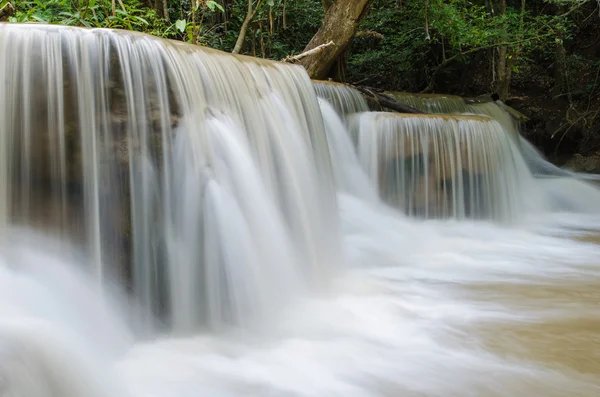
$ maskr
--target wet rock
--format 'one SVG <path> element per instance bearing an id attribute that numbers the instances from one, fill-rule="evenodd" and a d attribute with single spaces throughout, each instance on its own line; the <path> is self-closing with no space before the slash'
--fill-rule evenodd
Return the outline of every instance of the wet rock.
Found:
<path id="1" fill-rule="evenodd" d="M 595 173 L 600 174 L 600 150 L 594 153 L 586 156 L 579 154 L 575 154 L 571 159 L 566 162 L 565 167 L 571 170 L 576 172 Z"/>

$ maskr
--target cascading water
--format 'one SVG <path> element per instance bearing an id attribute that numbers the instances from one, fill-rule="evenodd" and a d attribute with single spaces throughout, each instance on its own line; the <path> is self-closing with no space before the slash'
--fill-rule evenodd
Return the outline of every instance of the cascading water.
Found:
<path id="1" fill-rule="evenodd" d="M 584 181 L 587 177 L 576 175 L 568 171 L 560 169 L 543 158 L 532 145 L 519 135 L 519 123 L 516 117 L 511 116 L 519 113 L 508 107 L 501 101 L 475 101 L 468 103 L 461 97 L 441 94 L 433 95 L 412 94 L 397 92 L 389 92 L 393 97 L 400 102 L 430 113 L 441 114 L 447 113 L 456 114 L 475 114 L 489 117 L 498 122 L 502 128 L 503 133 L 512 138 L 514 144 L 519 150 L 517 163 L 526 163 L 528 170 L 519 170 L 520 177 L 526 179 L 525 185 L 530 187 L 525 195 L 529 208 L 534 211 L 541 208 L 545 211 L 592 213 L 597 213 L 600 209 L 597 204 L 600 199 L 600 190 Z M 530 172 L 536 179 L 532 180 L 529 174 Z"/>
<path id="2" fill-rule="evenodd" d="M 347 133 L 346 128 L 332 105 L 320 97 L 319 102 L 325 125 L 326 133 L 328 138 L 336 185 L 338 192 L 346 193 L 362 199 L 369 202 L 378 202 L 378 195 L 375 189 L 371 186 L 368 176 L 359 161 L 349 134 Z"/>
<path id="3" fill-rule="evenodd" d="M 229 324 L 246 325 L 285 304 L 285 297 L 302 288 L 323 288 L 339 260 L 335 199 L 324 127 L 311 83 L 302 69 L 240 57 L 223 56 L 219 53 L 138 34 L 105 30 L 85 30 L 54 26 L 0 25 L 0 76 L 11 76 L 0 88 L 1 103 L 7 104 L 5 116 L 0 119 L 1 181 L 0 202 L 3 224 L 39 224 L 84 243 L 93 259 L 98 280 L 107 279 L 108 265 L 119 263 L 124 270 L 131 261 L 131 287 L 142 306 L 148 308 L 147 322 L 158 312 L 173 329 L 188 332 L 204 325 L 219 327 Z"/>
<path id="4" fill-rule="evenodd" d="M 470 111 L 470 108 L 460 96 L 439 94 L 417 94 L 401 92 L 388 92 L 386 93 L 399 102 L 428 113 L 445 114 L 455 114 L 466 113 Z"/>
<path id="5" fill-rule="evenodd" d="M 438 94 L 415 94 L 400 92 L 389 92 L 387 93 L 399 102 L 403 103 L 428 113 L 439 114 L 472 114 L 488 116 L 500 123 L 504 131 L 515 139 L 515 141 L 518 145 L 519 129 L 518 122 L 506 111 L 507 107 L 500 101 L 485 100 L 468 103 L 461 96 Z"/>
<path id="6" fill-rule="evenodd" d="M 329 102 L 340 116 L 342 118 L 346 115 L 354 113 L 369 111 L 369 107 L 367 102 L 363 96 L 356 90 L 348 86 L 343 84 L 325 81 L 313 81 L 313 86 L 318 97 L 322 98 Z"/>
<path id="7" fill-rule="evenodd" d="M 409 215 L 427 218 L 447 217 L 460 218 L 470 217 L 503 220 L 513 219 L 526 208 L 522 195 L 526 187 L 527 170 L 510 140 L 497 122 L 488 118 L 468 116 L 409 115 L 376 112 L 358 114 L 353 122 L 353 134 L 357 143 L 359 157 L 371 180 L 387 202 L 401 209 Z"/>
<path id="8" fill-rule="evenodd" d="M 600 220 L 589 213 L 580 218 L 569 212 L 568 224 L 535 199 L 553 193 L 534 184 L 512 141 L 490 117 L 409 116 L 365 113 L 339 118 L 366 108 L 341 106 L 345 102 L 313 87 L 301 68 L 238 57 L 133 33 L 40 26 L 0 25 L 0 274 L 0 395 L 26 397 L 172 397 L 209 395 L 226 396 L 371 397 L 400 396 L 596 397 L 600 392 L 600 357 L 597 350 L 600 279 L 598 235 Z M 368 158 L 390 154 L 420 153 L 429 156 L 434 166 L 413 159 L 402 165 L 411 177 L 430 170 L 451 177 L 456 199 L 435 192 L 457 215 L 482 208 L 459 201 L 478 196 L 466 180 L 486 192 L 501 194 L 484 207 L 500 218 L 516 209 L 537 208 L 545 223 L 498 226 L 491 222 L 417 222 L 382 204 L 368 177 L 376 168 L 362 169 L 344 122 L 354 120 L 369 128 L 358 132 L 372 150 L 384 138 L 394 144 Z M 157 311 L 173 332 L 158 335 L 151 319 Z M 463 171 L 487 170 L 486 182 L 463 175 Z M 314 296 L 298 294 L 310 288 L 330 293 Z M 56 234 L 54 239 L 42 238 L 28 229 Z M 152 335 L 131 333 L 131 322 Z M 577 191 L 592 205 L 594 193 Z M 130 291 L 120 293 L 119 283 L 132 283 Z M 231 332 L 230 324 L 253 332 Z"/>
<path id="9" fill-rule="evenodd" d="M 469 104 L 467 112 L 462 113 L 470 113 L 490 117 L 499 123 L 507 135 L 513 139 L 515 145 L 520 146 L 519 122 L 514 118 L 513 118 L 509 112 L 504 109 L 508 108 L 500 101 L 494 102 L 486 102 Z"/>

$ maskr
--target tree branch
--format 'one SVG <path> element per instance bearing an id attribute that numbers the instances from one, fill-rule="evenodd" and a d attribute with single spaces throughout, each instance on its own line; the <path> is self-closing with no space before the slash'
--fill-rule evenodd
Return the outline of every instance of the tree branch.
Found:
<path id="1" fill-rule="evenodd" d="M 11 16 L 15 11 L 15 8 L 9 1 L 6 5 L 1 8 L 0 9 L 0 20 L 3 20 Z"/>
<path id="2" fill-rule="evenodd" d="M 234 54 L 238 54 L 242 49 L 248 28 L 250 24 L 256 15 L 259 9 L 262 4 L 263 0 L 258 0 L 256 6 L 253 10 L 253 0 L 248 0 L 248 7 L 247 14 L 240 29 L 240 32 L 237 39 L 236 43 L 232 52 Z"/>
<path id="3" fill-rule="evenodd" d="M 296 55 L 292 56 L 288 56 L 281 60 L 282 62 L 293 63 L 297 62 L 306 57 L 312 55 L 314 55 L 322 51 L 326 48 L 336 44 L 332 41 L 327 42 L 329 43 L 322 44 L 314 48 Z"/>

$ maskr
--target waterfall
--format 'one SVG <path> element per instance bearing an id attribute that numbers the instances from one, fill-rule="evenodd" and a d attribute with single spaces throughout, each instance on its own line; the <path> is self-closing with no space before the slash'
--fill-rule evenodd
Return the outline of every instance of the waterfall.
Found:
<path id="1" fill-rule="evenodd" d="M 337 113 L 353 131 L 355 148 L 373 186 L 387 203 L 391 204 L 411 216 L 426 218 L 483 218 L 504 221 L 523 219 L 523 215 L 535 215 L 550 212 L 567 212 L 597 213 L 599 208 L 596 203 L 600 198 L 600 190 L 582 181 L 583 177 L 560 169 L 546 161 L 519 133 L 519 123 L 509 112 L 514 112 L 500 101 L 482 100 L 467 101 L 459 96 L 436 94 L 414 94 L 398 92 L 388 92 L 395 100 L 437 116 L 407 115 L 368 112 L 368 107 L 357 90 L 343 84 L 315 81 L 315 90 L 318 96 L 330 102 Z M 352 183 L 348 175 L 352 167 L 352 156 L 344 155 L 349 162 L 340 167 L 339 152 L 345 143 L 331 132 L 342 129 L 341 123 L 339 127 L 327 129 L 333 158 L 336 158 L 334 168 L 340 186 L 346 191 L 357 192 L 356 177 Z M 321 108 L 327 125 L 332 125 L 334 119 L 327 108 Z"/>
<path id="2" fill-rule="evenodd" d="M 441 94 L 416 94 L 400 92 L 388 92 L 395 100 L 429 113 L 440 114 L 473 114 L 487 116 L 497 121 L 505 132 L 512 138 L 520 150 L 523 158 L 532 173 L 537 177 L 576 177 L 573 173 L 562 169 L 548 162 L 530 143 L 520 136 L 519 130 L 520 128 L 519 121 L 510 114 L 519 113 L 507 106 L 500 100 L 495 101 L 487 100 L 467 102 L 464 98 L 458 96 Z"/>
<path id="3" fill-rule="evenodd" d="M 465 102 L 462 97 L 453 95 L 439 94 L 417 94 L 401 92 L 385 92 L 399 102 L 428 113 L 447 114 L 466 113 L 471 110 L 469 106 Z"/>
<path id="4" fill-rule="evenodd" d="M 326 81 L 313 81 L 313 86 L 318 97 L 322 98 L 329 102 L 341 117 L 354 113 L 369 111 L 369 105 L 361 93 L 355 89 L 349 86 L 344 84 Z"/>
<path id="5" fill-rule="evenodd" d="M 400 92 L 389 92 L 387 93 L 399 102 L 406 104 L 428 113 L 441 114 L 472 114 L 488 116 L 500 123 L 505 132 L 515 139 L 515 143 L 519 144 L 519 127 L 518 123 L 506 110 L 506 108 L 502 101 L 482 100 L 484 101 L 473 101 L 469 103 L 463 98 L 459 96 L 442 94 L 416 94 Z"/>
<path id="6" fill-rule="evenodd" d="M 334 106 L 324 99 L 319 98 L 319 103 L 325 124 L 326 132 L 328 138 L 336 187 L 338 192 L 346 193 L 369 202 L 378 202 L 378 197 L 377 193 L 370 184 L 369 179 L 356 154 L 355 149 L 345 125 L 334 108 Z"/>
<path id="7" fill-rule="evenodd" d="M 130 32 L 37 25 L 0 24 L 0 100 L 6 107 L 0 121 L 0 219 L 2 226 L 21 225 L 42 228 L 86 247 L 97 280 L 102 283 L 116 277 L 127 279 L 134 297 L 147 312 L 140 321 L 149 326 L 167 326 L 177 332 L 190 332 L 202 327 L 255 326 L 284 308 L 288 298 L 306 289 L 325 290 L 340 261 L 336 201 L 325 128 L 313 87 L 303 68 L 240 56 L 234 57 L 212 50 Z"/>
<path id="8" fill-rule="evenodd" d="M 514 124 L 498 103 L 470 104 L 449 96 L 437 107 L 434 97 L 421 97 L 422 104 L 454 114 L 409 115 L 371 111 L 358 91 L 339 84 L 311 82 L 301 67 L 238 56 L 131 32 L 38 25 L 0 24 L 0 250 L 0 395 L 32 397 L 174 397 L 203 395 L 264 397 L 381 396 L 597 396 L 600 385 L 597 351 L 600 272 L 598 264 L 599 190 L 572 177 L 558 175 L 526 141 L 517 142 L 509 130 Z M 527 165 L 535 164 L 553 178 L 535 178 Z"/>
<path id="9" fill-rule="evenodd" d="M 354 116 L 352 127 L 359 157 L 371 180 L 385 201 L 401 209 L 409 215 L 427 218 L 451 217 L 456 218 L 489 218 L 504 221 L 516 218 L 525 208 L 523 194 L 527 189 L 527 169 L 512 141 L 504 132 L 500 124 L 490 118 L 474 116 L 410 115 L 370 112 Z"/>

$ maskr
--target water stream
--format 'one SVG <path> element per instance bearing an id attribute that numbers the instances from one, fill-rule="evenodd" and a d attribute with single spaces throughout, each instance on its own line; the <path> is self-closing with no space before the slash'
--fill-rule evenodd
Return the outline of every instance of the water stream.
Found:
<path id="1" fill-rule="evenodd" d="M 556 178 L 535 178 L 523 149 L 505 123 L 493 115 L 408 116 L 369 112 L 366 103 L 345 87 L 314 86 L 300 67 L 256 60 L 127 32 L 34 25 L 0 24 L 0 222 L 0 397 L 91 397 L 294 396 L 300 397 L 435 396 L 598 396 L 600 389 L 600 190 L 567 174 Z M 403 155 L 425 153 L 432 161 L 403 163 L 393 178 L 381 179 L 379 160 Z M 416 174 L 433 175 L 423 198 L 414 190 Z M 452 199 L 439 189 L 438 178 L 451 188 Z"/>

